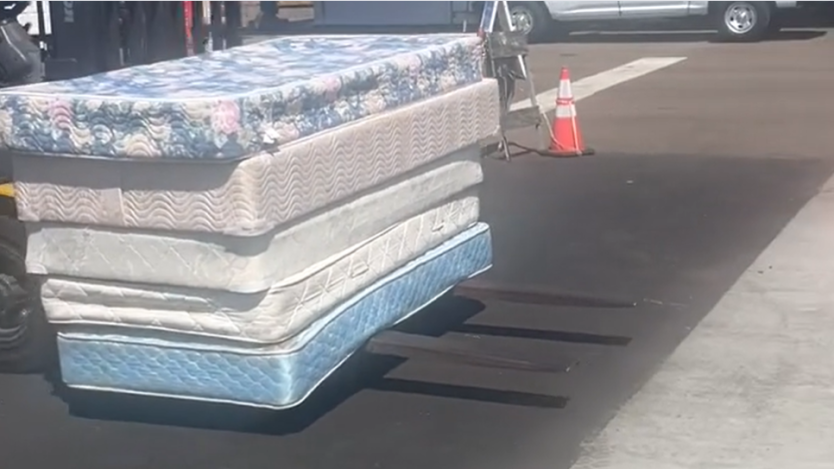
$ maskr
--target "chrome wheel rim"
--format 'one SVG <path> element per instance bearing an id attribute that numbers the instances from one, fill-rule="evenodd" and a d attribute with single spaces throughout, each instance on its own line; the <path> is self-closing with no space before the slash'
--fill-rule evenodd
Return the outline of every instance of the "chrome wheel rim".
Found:
<path id="1" fill-rule="evenodd" d="M 528 34 L 532 31 L 534 22 L 532 15 L 528 10 L 520 8 L 515 8 L 511 10 L 511 20 L 514 30 Z"/>
<path id="2" fill-rule="evenodd" d="M 749 3 L 740 2 L 734 3 L 728 6 L 725 12 L 724 19 L 725 24 L 732 33 L 741 35 L 750 32 L 756 25 L 758 19 L 756 9 Z"/>

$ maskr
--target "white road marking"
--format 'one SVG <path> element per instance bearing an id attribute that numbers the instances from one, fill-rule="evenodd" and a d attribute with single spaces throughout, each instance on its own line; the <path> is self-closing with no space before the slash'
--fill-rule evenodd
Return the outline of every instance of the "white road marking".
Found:
<path id="1" fill-rule="evenodd" d="M 687 57 L 646 57 L 631 62 L 584 78 L 572 83 L 573 96 L 576 101 L 587 98 L 599 92 L 630 80 L 632 80 L 683 61 Z M 538 103 L 543 112 L 548 112 L 554 110 L 558 91 L 558 83 L 555 83 L 556 87 L 537 94 Z M 527 99 L 510 105 L 512 110 L 528 107 L 532 105 L 531 101 Z"/>

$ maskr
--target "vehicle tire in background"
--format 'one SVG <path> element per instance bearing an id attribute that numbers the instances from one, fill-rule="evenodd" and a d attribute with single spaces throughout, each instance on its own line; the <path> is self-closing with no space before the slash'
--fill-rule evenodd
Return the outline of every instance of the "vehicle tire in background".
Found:
<path id="1" fill-rule="evenodd" d="M 777 36 L 781 30 L 784 22 L 783 17 L 779 15 L 772 11 L 770 22 L 766 30 L 764 37 L 767 38 L 773 38 Z"/>
<path id="2" fill-rule="evenodd" d="M 762 40 L 766 35 L 774 33 L 773 28 L 778 29 L 778 25 L 773 22 L 773 15 L 772 6 L 767 2 L 745 1 L 733 1 L 729 2 L 711 2 L 712 14 L 716 24 L 719 40 L 729 42 L 752 42 Z"/>
<path id="3" fill-rule="evenodd" d="M 542 2 L 508 2 L 511 17 L 516 30 L 523 31 L 531 42 L 538 42 L 548 39 L 552 33 L 554 23 L 547 9 Z"/>

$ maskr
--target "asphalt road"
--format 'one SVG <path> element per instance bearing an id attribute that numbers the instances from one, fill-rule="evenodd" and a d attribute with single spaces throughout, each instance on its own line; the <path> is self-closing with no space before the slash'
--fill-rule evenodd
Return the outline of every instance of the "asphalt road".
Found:
<path id="1" fill-rule="evenodd" d="M 582 159 L 554 160 L 524 155 L 511 162 L 488 161 L 483 216 L 494 228 L 495 268 L 487 277 L 507 285 L 536 286 L 639 301 L 637 309 L 615 310 L 574 306 L 523 306 L 448 299 L 407 327 L 443 334 L 469 334 L 497 349 L 544 357 L 575 356 L 581 365 L 566 375 L 541 375 L 468 368 L 443 363 L 384 361 L 361 356 L 301 408 L 284 413 L 244 411 L 219 407 L 67 393 L 42 376 L 0 376 L 0 451 L 3 469 L 58 467 L 65 469 L 253 469 L 283 467 L 318 469 L 569 468 L 581 448 L 654 371 L 748 265 L 834 171 L 831 130 L 834 113 L 833 39 L 826 30 L 789 31 L 772 41 L 747 45 L 711 44 L 706 35 L 588 34 L 569 44 L 535 46 L 531 59 L 539 90 L 555 86 L 559 67 L 569 65 L 575 81 L 642 57 L 687 57 L 683 62 L 597 93 L 579 103 L 580 122 L 587 141 L 599 154 Z M 521 131 L 512 138 L 532 145 L 532 132 Z"/>

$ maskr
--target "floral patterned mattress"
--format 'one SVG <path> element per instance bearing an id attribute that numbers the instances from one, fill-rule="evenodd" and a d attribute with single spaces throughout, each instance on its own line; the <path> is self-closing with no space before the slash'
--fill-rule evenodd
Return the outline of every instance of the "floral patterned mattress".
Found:
<path id="1" fill-rule="evenodd" d="M 285 37 L 205 55 L 129 68 L 67 81 L 37 84 L 0 90 L 0 149 L 65 157 L 238 160 L 309 135 L 436 95 L 444 94 L 482 79 L 482 41 L 472 34 L 416 36 L 380 35 L 352 36 L 307 36 Z"/>

